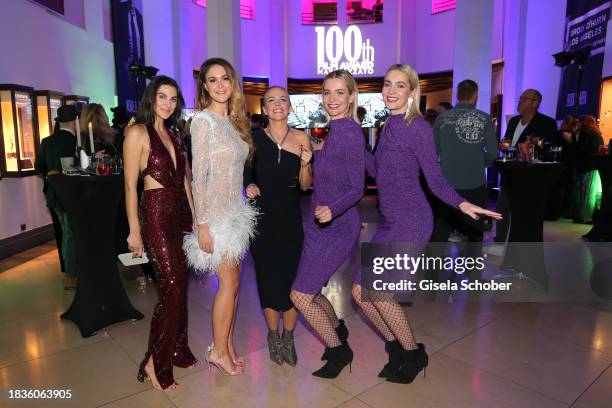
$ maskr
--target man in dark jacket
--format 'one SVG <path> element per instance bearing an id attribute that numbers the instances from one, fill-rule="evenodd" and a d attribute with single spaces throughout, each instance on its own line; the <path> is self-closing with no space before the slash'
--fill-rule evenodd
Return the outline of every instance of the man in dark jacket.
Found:
<path id="1" fill-rule="evenodd" d="M 518 108 L 519 115 L 510 119 L 504 137 L 505 140 L 510 140 L 512 145 L 516 147 L 520 143 L 531 141 L 533 137 L 545 141 L 554 142 L 557 137 L 558 131 L 556 121 L 552 118 L 538 112 L 542 99 L 541 93 L 534 89 L 527 89 L 521 95 L 518 102 Z M 507 240 L 509 226 L 510 204 L 504 188 L 502 178 L 502 183 L 497 207 L 497 211 L 503 214 L 503 219 L 496 224 L 496 229 L 495 242 L 502 243 Z"/>
<path id="2" fill-rule="evenodd" d="M 76 105 L 67 105 L 59 108 L 57 113 L 60 130 L 44 139 L 41 143 L 35 164 L 35 168 L 41 176 L 45 178 L 44 189 L 47 207 L 55 213 L 61 226 L 62 244 L 60 248 L 65 270 L 65 289 L 74 289 L 76 285 L 76 278 L 74 244 L 66 212 L 52 187 L 46 184 L 46 176 L 62 172 L 61 157 L 73 157 L 75 152 L 76 140 L 75 134 L 78 111 Z"/>
<path id="3" fill-rule="evenodd" d="M 556 120 L 537 111 L 543 98 L 540 92 L 534 89 L 527 89 L 521 95 L 518 102 L 518 115 L 510 119 L 503 139 L 512 141 L 512 146 L 528 141 L 532 137 L 536 137 L 542 140 L 546 140 L 553 141 L 557 136 L 558 130 Z"/>
<path id="4" fill-rule="evenodd" d="M 499 152 L 495 129 L 490 115 L 476 108 L 478 93 L 478 86 L 476 82 L 468 79 L 459 83 L 457 89 L 458 102 L 455 107 L 440 114 L 434 123 L 433 130 L 442 171 L 451 186 L 465 199 L 482 207 L 486 207 L 487 194 L 485 178 L 485 167 L 491 164 L 497 157 Z M 479 256 L 481 250 L 483 237 L 483 225 L 475 221 L 440 201 L 436 213 L 436 222 L 432 237 L 432 242 L 447 242 L 452 229 L 456 228 L 467 237 L 469 242 L 467 256 Z"/>

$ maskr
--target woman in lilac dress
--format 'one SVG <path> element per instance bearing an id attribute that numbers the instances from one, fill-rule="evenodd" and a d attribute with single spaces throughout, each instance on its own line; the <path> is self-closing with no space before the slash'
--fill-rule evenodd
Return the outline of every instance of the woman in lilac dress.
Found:
<path id="1" fill-rule="evenodd" d="M 375 156 L 366 153 L 366 166 L 369 173 L 376 178 L 378 192 L 379 206 L 383 220 L 371 242 L 380 243 L 390 242 L 425 243 L 429 241 L 433 228 L 433 215 L 419 180 L 421 169 L 431 191 L 443 201 L 475 219 L 481 215 L 501 219 L 500 214 L 483 209 L 468 202 L 453 190 L 443 176 L 437 158 L 434 139 L 430 126 L 422 117 L 419 111 L 420 90 L 418 75 L 408 64 L 397 64 L 390 67 L 386 74 L 382 92 L 384 101 L 391 114 L 385 124 Z M 389 354 L 389 361 L 378 375 L 393 382 L 402 383 L 411 383 L 418 373 L 428 365 L 428 359 L 424 345 L 416 342 L 407 317 L 399 303 L 394 300 L 392 293 L 369 290 L 361 286 L 359 273 L 353 287 L 353 297 L 364 313 L 386 340 L 385 348 Z"/>
<path id="2" fill-rule="evenodd" d="M 365 166 L 365 142 L 361 128 L 357 122 L 357 87 L 352 75 L 343 69 L 329 73 L 323 82 L 323 105 L 331 119 L 330 130 L 325 139 L 324 148 L 315 151 L 313 166 L 314 195 L 312 195 L 310 216 L 306 217 L 304 242 L 296 279 L 292 287 L 291 300 L 298 310 L 323 339 L 327 346 L 325 354 L 328 360 L 325 366 L 312 374 L 324 378 L 336 378 L 342 369 L 352 361 L 353 354 L 347 343 L 340 323 L 330 302 L 320 292 L 325 283 L 349 256 L 358 240 L 361 223 L 356 205 L 363 195 Z"/>

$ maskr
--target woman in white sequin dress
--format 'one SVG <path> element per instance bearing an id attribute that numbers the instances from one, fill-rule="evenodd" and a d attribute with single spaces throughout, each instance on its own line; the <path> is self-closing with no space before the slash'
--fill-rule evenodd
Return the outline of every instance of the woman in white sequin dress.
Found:
<path id="1" fill-rule="evenodd" d="M 235 71 L 228 61 L 218 58 L 210 58 L 202 64 L 199 76 L 196 109 L 200 110 L 193 118 L 191 125 L 193 165 L 193 178 L 192 187 L 194 199 L 196 225 L 193 232 L 185 237 L 183 246 L 190 266 L 200 273 L 215 273 L 220 284 L 214 299 L 212 312 L 213 332 L 213 344 L 209 347 L 206 360 L 225 374 L 237 375 L 242 373 L 245 363 L 244 358 L 238 357 L 233 346 L 232 335 L 235 316 L 241 262 L 252 238 L 256 221 L 256 212 L 243 198 L 243 173 L 245 161 L 252 155 L 252 142 L 249 122 L 244 110 L 243 98 Z"/>

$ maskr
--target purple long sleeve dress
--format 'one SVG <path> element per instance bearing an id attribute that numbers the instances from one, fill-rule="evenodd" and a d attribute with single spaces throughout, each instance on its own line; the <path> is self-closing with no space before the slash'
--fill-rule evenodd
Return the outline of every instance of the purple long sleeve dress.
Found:
<path id="1" fill-rule="evenodd" d="M 366 154 L 366 169 L 376 179 L 379 205 L 383 220 L 380 224 L 371 242 L 376 243 L 390 242 L 425 243 L 429 241 L 433 230 L 433 214 L 420 183 L 420 169 L 422 169 L 429 187 L 436 196 L 446 203 L 456 208 L 465 201 L 448 183 L 442 174 L 437 158 L 435 142 L 430 125 L 423 118 L 415 118 L 409 126 L 405 121 L 404 114 L 390 116 L 385 125 L 375 155 Z M 355 278 L 356 283 L 361 282 L 361 277 L 359 273 Z"/>
<path id="2" fill-rule="evenodd" d="M 365 156 L 365 142 L 362 130 L 351 118 L 332 120 L 330 131 L 326 137 L 323 149 L 315 152 L 313 166 L 314 192 L 311 198 L 311 209 L 305 220 L 305 232 L 304 243 L 296 279 L 293 285 L 293 290 L 313 295 L 319 293 L 324 284 L 349 256 L 358 239 L 360 231 L 360 218 L 356 205 L 362 197 L 364 188 Z M 332 212 L 332 222 L 321 225 L 313 216 L 316 205 L 328 205 Z"/>

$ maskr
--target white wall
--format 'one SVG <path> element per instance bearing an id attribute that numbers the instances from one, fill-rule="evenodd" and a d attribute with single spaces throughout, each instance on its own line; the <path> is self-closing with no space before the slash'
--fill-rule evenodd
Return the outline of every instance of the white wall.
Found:
<path id="1" fill-rule="evenodd" d="M 90 17 L 89 24 L 96 29 L 91 32 L 78 27 L 62 18 L 48 13 L 42 8 L 26 0 L 2 1 L 2 11 L 0 15 L 0 53 L 3 57 L 0 66 L 0 82 L 20 84 L 43 90 L 48 89 L 66 93 L 89 96 L 92 102 L 98 102 L 107 107 L 113 106 L 115 99 L 115 73 L 112 43 L 104 39 L 103 26 L 103 0 L 86 0 L 84 15 Z M 41 180 L 35 176 L 21 178 L 3 178 L 0 183 L 0 239 L 19 234 L 21 224 L 26 224 L 28 230 L 50 223 L 50 218 L 44 203 Z M 96 15 L 100 22 L 90 20 Z M 85 21 L 86 29 L 89 22 Z"/>

